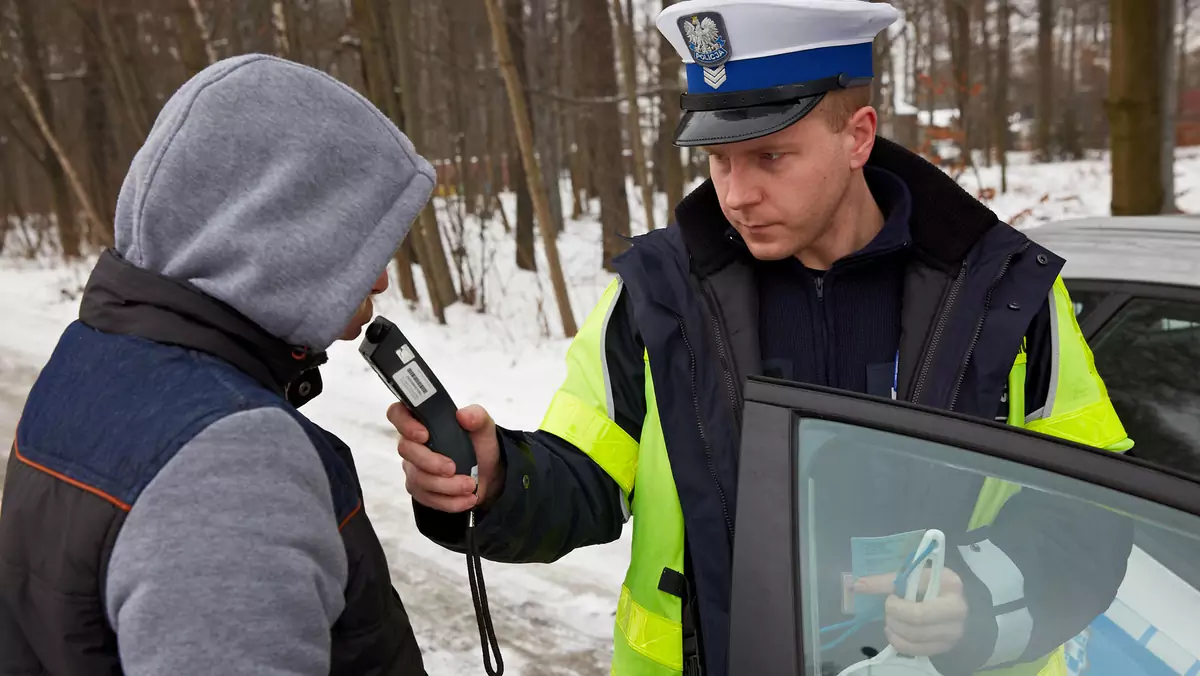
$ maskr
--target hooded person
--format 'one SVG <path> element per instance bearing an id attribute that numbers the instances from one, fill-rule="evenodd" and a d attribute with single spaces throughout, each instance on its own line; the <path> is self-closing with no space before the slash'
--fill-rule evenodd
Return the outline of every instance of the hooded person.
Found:
<path id="1" fill-rule="evenodd" d="M 318 367 L 334 340 L 355 338 L 372 314 L 370 297 L 387 288 L 387 264 L 433 192 L 435 172 L 404 135 L 362 96 L 323 72 L 272 57 L 253 55 L 217 62 L 191 79 L 167 102 L 125 179 L 115 215 L 115 248 L 101 254 L 84 291 L 78 318 L 67 327 L 28 397 L 10 454 L 0 526 L 0 673 L 99 674 L 425 674 L 422 659 L 405 608 L 390 582 L 388 561 L 366 514 L 350 448 L 297 411 L 321 391 Z"/>

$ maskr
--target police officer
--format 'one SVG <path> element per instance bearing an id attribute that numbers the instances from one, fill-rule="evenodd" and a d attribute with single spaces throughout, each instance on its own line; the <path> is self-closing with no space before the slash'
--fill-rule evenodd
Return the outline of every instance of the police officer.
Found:
<path id="1" fill-rule="evenodd" d="M 744 377 L 761 374 L 894 398 L 1015 425 L 1119 452 L 1132 446 L 1106 395 L 1059 275 L 1063 260 L 1004 223 L 936 167 L 876 135 L 877 113 L 870 105 L 873 37 L 898 17 L 888 4 L 837 0 L 687 0 L 664 9 L 656 24 L 686 63 L 687 87 L 675 143 L 708 151 L 711 178 L 678 204 L 672 226 L 640 236 L 615 262 L 618 273 L 569 346 L 567 375 L 536 432 L 500 429 L 478 405 L 461 410 L 459 422 L 472 433 L 479 459 L 478 489 L 446 459 L 422 445 L 428 434 L 399 404 L 390 410 L 421 532 L 447 547 L 462 551 L 466 509 L 477 508 L 481 555 L 504 562 L 550 562 L 581 546 L 613 541 L 634 513 L 633 550 L 617 611 L 613 672 L 619 676 L 690 673 L 725 674 L 737 453 Z M 888 616 L 888 640 L 908 654 L 931 655 L 946 674 L 1005 667 L 1018 674 L 1066 675 L 1060 646 L 1108 606 L 1125 571 L 1121 549 L 1099 539 L 999 524 L 997 513 L 1018 513 L 1025 497 L 989 483 L 971 520 L 996 525 L 971 559 L 948 559 L 941 595 L 922 612 Z M 867 579 L 861 593 L 888 593 L 891 580 Z M 1023 598 L 1025 588 L 1044 590 L 1037 598 Z"/>

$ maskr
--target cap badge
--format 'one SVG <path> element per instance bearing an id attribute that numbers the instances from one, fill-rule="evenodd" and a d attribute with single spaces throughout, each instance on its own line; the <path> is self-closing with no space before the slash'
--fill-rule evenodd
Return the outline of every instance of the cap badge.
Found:
<path id="1" fill-rule="evenodd" d="M 715 89 L 719 88 L 726 80 L 724 64 L 730 57 L 730 46 L 723 19 L 718 12 L 703 12 L 680 18 L 678 23 L 686 41 L 689 50 L 695 62 L 704 68 L 704 79 L 709 86 Z"/>

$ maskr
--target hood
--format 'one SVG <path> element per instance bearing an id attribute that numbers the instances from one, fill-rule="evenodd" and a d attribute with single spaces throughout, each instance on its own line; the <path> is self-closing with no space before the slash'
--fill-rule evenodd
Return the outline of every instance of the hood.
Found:
<path id="1" fill-rule="evenodd" d="M 410 140 L 366 99 L 333 77 L 311 68 L 269 56 L 249 55 L 217 62 L 192 78 L 167 101 L 146 141 L 134 159 L 119 196 L 115 221 L 115 250 L 132 265 L 190 285 L 228 305 L 286 343 L 322 352 L 337 338 L 410 229 L 434 189 L 435 173 L 429 162 L 417 154 Z"/>

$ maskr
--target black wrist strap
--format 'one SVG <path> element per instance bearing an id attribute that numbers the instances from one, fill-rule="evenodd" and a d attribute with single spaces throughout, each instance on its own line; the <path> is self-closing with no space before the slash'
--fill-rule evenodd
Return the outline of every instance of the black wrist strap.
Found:
<path id="1" fill-rule="evenodd" d="M 471 509 L 466 535 L 468 575 L 480 638 L 485 670 L 489 676 L 502 676 L 504 670 L 503 661 L 495 634 L 488 605 L 480 558 L 475 537 L 475 511 Z M 495 654 L 496 667 L 492 666 L 491 653 Z"/>

